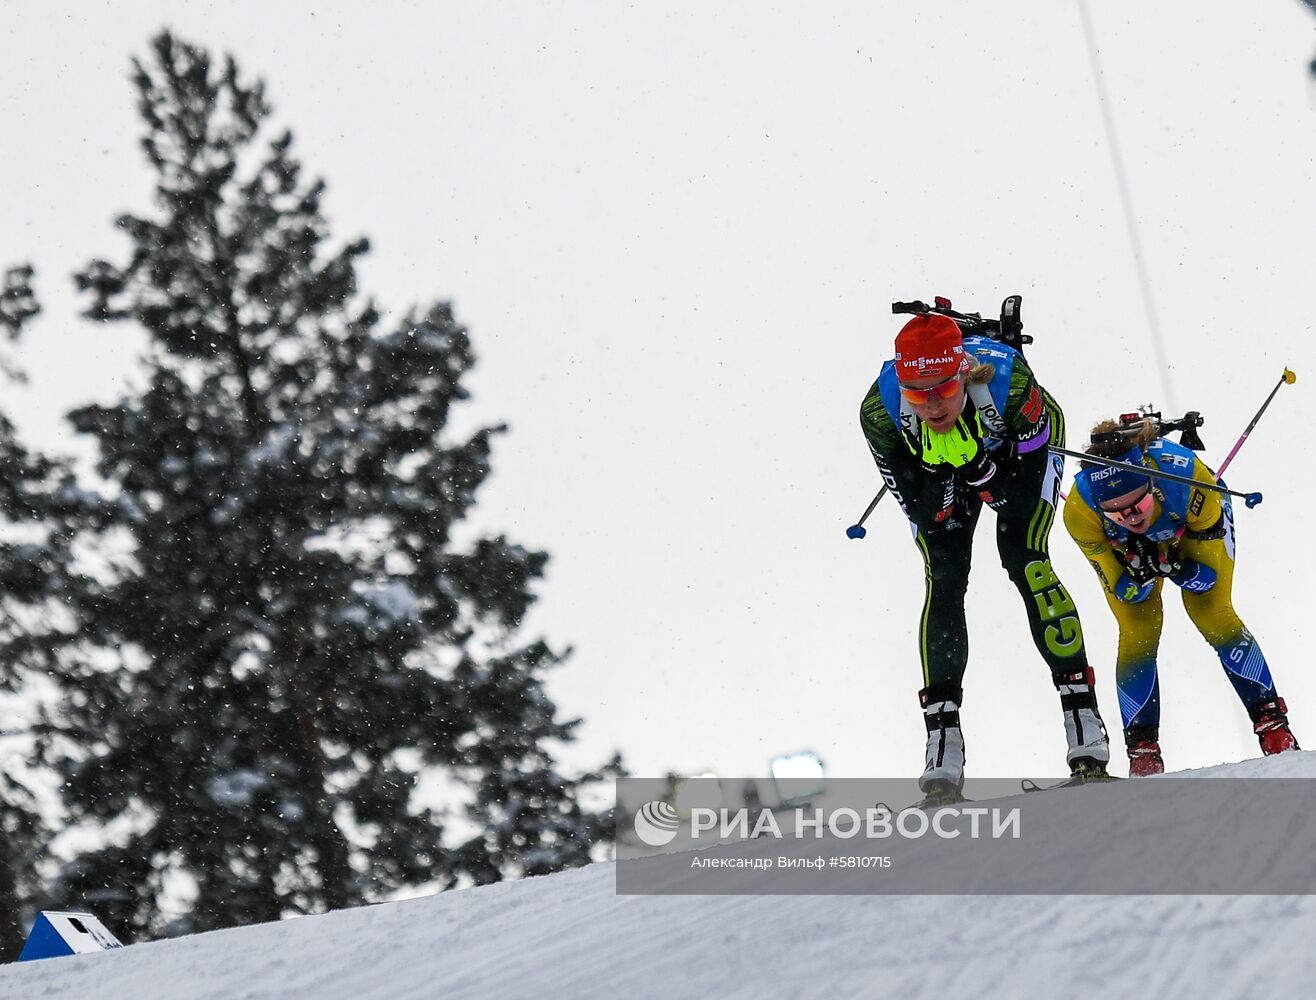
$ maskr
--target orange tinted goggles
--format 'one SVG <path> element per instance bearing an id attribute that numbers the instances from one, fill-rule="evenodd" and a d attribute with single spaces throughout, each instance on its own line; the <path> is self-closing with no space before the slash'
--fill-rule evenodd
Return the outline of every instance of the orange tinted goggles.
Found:
<path id="1" fill-rule="evenodd" d="M 908 402 L 918 405 L 925 404 L 933 398 L 949 399 L 955 394 L 959 387 L 959 375 L 957 374 L 943 382 L 925 389 L 919 389 L 901 385 L 900 390 L 902 395 Z"/>
<path id="2" fill-rule="evenodd" d="M 1149 484 L 1145 493 L 1134 503 L 1120 509 L 1112 510 L 1102 506 L 1101 512 L 1115 521 L 1120 522 L 1140 515 L 1144 515 L 1151 509 L 1154 499 L 1152 489 Z"/>

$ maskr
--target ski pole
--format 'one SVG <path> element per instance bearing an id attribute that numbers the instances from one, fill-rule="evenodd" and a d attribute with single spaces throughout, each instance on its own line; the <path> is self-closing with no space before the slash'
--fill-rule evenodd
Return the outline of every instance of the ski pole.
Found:
<path id="1" fill-rule="evenodd" d="M 1246 506 L 1251 509 L 1261 503 L 1263 499 L 1261 492 L 1243 493 L 1234 491 L 1220 485 L 1207 483 L 1188 477 L 1162 471 L 1153 470 L 1142 465 L 1136 465 L 1054 446 L 1049 446 L 1050 452 L 1109 467 L 1130 469 L 1149 478 L 1182 483 L 1244 499 Z"/>
<path id="2" fill-rule="evenodd" d="M 1296 380 L 1296 374 L 1285 367 L 1283 374 L 1262 405 L 1254 416 L 1217 471 L 1217 479 L 1222 479 L 1227 468 L 1261 418 L 1282 385 L 1287 384 L 1293 384 Z"/>
<path id="3" fill-rule="evenodd" d="M 867 535 L 863 524 L 883 497 L 889 490 L 889 486 L 884 484 L 882 488 L 870 503 L 858 522 L 846 529 L 847 537 L 851 539 L 862 539 Z"/>

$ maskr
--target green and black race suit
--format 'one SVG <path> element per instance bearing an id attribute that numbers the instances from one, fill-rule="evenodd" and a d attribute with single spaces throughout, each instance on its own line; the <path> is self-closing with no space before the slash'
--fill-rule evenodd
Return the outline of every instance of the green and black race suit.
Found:
<path id="1" fill-rule="evenodd" d="M 993 372 L 978 368 L 965 388 L 965 406 L 956 430 L 987 450 L 998 468 L 990 483 L 993 500 L 997 502 L 997 541 L 1001 562 L 1024 601 L 1034 641 L 1057 683 L 1087 668 L 1081 625 L 1071 598 L 1050 564 L 1048 545 L 1063 471 L 1063 457 L 1050 455 L 1047 444 L 1064 444 L 1064 415 L 1055 401 L 1037 381 L 1021 354 L 986 337 L 964 337 L 965 351 L 977 365 L 991 365 Z M 892 361 L 887 362 L 861 405 L 861 426 L 881 474 L 912 524 L 925 569 L 925 602 L 920 625 L 920 646 L 925 688 L 959 693 L 968 655 L 964 602 L 970 566 L 973 533 L 984 502 L 956 473 L 955 456 L 948 456 L 901 395 Z"/>

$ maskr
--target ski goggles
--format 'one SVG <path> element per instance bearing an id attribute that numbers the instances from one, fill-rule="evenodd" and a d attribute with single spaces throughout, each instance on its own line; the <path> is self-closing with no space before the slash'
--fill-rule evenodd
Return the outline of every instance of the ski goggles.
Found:
<path id="1" fill-rule="evenodd" d="M 919 405 L 925 404 L 935 397 L 943 399 L 948 399 L 954 396 L 960 385 L 958 373 L 946 380 L 928 388 L 920 389 L 901 385 L 900 390 L 903 398 L 912 404 Z"/>
<path id="2" fill-rule="evenodd" d="M 1101 513 L 1115 521 L 1120 522 L 1138 516 L 1145 515 L 1151 508 L 1154 501 L 1151 484 L 1149 482 L 1145 491 L 1134 503 L 1117 509 L 1110 509 L 1104 506 L 1100 506 Z"/>

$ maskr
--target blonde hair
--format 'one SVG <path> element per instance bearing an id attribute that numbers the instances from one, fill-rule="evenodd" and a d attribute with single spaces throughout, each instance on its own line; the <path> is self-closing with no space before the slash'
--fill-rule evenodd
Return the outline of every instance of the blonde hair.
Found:
<path id="1" fill-rule="evenodd" d="M 1135 446 L 1143 450 L 1158 438 L 1158 428 L 1152 420 L 1144 419 L 1135 424 L 1126 424 L 1116 420 L 1109 419 L 1098 422 L 1092 429 L 1090 437 L 1095 438 L 1100 435 L 1124 432 L 1119 440 L 1098 442 L 1090 442 L 1084 450 L 1093 456 L 1111 459 L 1117 458 Z M 1092 468 L 1096 463 L 1080 461 L 1080 468 Z M 1129 433 L 1136 427 L 1136 432 Z"/>
<path id="2" fill-rule="evenodd" d="M 995 366 L 990 363 L 979 362 L 974 358 L 968 371 L 965 375 L 965 384 L 985 384 L 991 381 L 995 375 Z"/>

